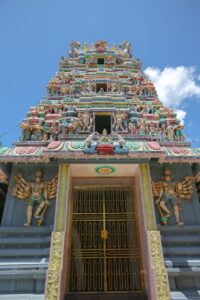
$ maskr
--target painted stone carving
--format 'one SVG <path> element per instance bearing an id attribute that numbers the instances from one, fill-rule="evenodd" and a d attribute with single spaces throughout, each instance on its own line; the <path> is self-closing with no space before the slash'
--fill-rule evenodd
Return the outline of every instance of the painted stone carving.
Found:
<path id="1" fill-rule="evenodd" d="M 123 137 L 114 131 L 113 136 L 114 137 L 110 138 L 108 137 L 106 128 L 105 130 L 104 128 L 102 135 L 101 136 L 96 132 L 88 136 L 85 141 L 85 149 L 82 151 L 86 154 L 96 154 L 94 153 L 101 154 L 129 154 L 129 150 L 127 146 L 126 148 L 126 143 Z M 94 140 L 96 137 L 96 141 Z M 116 140 L 113 139 L 115 138 Z"/>
<path id="2" fill-rule="evenodd" d="M 187 176 L 180 182 L 173 180 L 172 175 L 171 169 L 166 167 L 163 171 L 162 181 L 155 181 L 157 182 L 152 181 L 152 190 L 161 219 L 162 224 L 167 225 L 168 220 L 171 216 L 171 211 L 173 211 L 176 223 L 179 226 L 184 225 L 180 218 L 181 199 L 186 199 L 191 200 L 193 193 L 194 189 L 193 184 L 193 177 Z"/>
<path id="3" fill-rule="evenodd" d="M 36 207 L 35 211 L 34 216 L 38 221 L 38 225 L 41 225 L 43 223 L 46 212 L 50 204 L 49 200 L 56 198 L 57 186 L 57 175 L 50 181 L 44 182 L 43 175 L 42 171 L 39 169 L 35 171 L 35 180 L 32 182 L 27 181 L 23 176 L 22 172 L 20 170 L 15 178 L 15 184 L 12 190 L 12 195 L 17 198 L 27 200 L 26 214 L 27 222 L 23 226 L 30 226 L 31 224 L 33 212 L 34 208 Z"/>

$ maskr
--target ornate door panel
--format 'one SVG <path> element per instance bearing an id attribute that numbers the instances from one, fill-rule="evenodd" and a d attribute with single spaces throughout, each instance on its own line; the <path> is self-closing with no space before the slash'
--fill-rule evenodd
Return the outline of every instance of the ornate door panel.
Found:
<path id="1" fill-rule="evenodd" d="M 72 235 L 73 237 L 71 255 L 70 288 L 70 293 L 95 292 L 107 293 L 118 292 L 138 292 L 142 290 L 141 275 L 141 265 L 138 246 L 138 240 L 136 226 L 136 219 L 133 194 L 132 189 L 128 188 L 106 187 L 99 187 L 78 187 L 74 189 L 73 206 L 73 224 Z"/>

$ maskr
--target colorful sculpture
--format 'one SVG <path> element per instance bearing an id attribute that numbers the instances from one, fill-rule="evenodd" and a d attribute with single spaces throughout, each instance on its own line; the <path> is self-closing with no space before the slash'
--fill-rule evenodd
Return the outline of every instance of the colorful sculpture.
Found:
<path id="1" fill-rule="evenodd" d="M 80 43 L 78 41 L 74 40 L 73 40 L 70 45 L 69 56 L 69 57 L 73 58 L 78 57 L 80 47 Z"/>
<path id="2" fill-rule="evenodd" d="M 142 140 L 157 141 L 175 144 L 184 141 L 183 127 L 177 119 L 173 110 L 163 106 L 158 97 L 155 88 L 142 71 L 140 61 L 132 58 L 132 50 L 130 42 L 126 40 L 119 45 L 118 49 L 116 45 L 109 46 L 105 41 L 100 40 L 91 45 L 84 44 L 80 48 L 80 43 L 74 39 L 71 43 L 69 52 L 70 58 L 62 58 L 59 71 L 55 75 L 50 81 L 47 88 L 47 94 L 39 107 L 31 107 L 27 114 L 27 118 L 23 120 L 20 126 L 22 129 L 22 141 L 37 141 L 62 140 L 69 135 L 83 135 L 83 141 L 85 138 L 84 134 L 92 134 L 95 130 L 95 113 L 101 111 L 110 111 L 111 115 L 111 139 L 114 132 L 124 134 L 129 133 L 134 138 L 138 137 Z M 116 68 L 114 74 L 111 65 L 116 66 L 121 63 L 124 69 Z M 81 64 L 81 69 L 77 66 Z"/>
<path id="3" fill-rule="evenodd" d="M 131 59 L 132 55 L 132 48 L 130 42 L 129 42 L 127 40 L 123 41 L 120 45 L 121 50 L 122 48 L 122 55 L 126 57 L 130 57 Z"/>
<path id="4" fill-rule="evenodd" d="M 117 132 L 113 133 L 113 138 L 109 138 L 107 134 L 107 130 L 105 128 L 102 133 L 102 135 L 100 135 L 96 132 L 88 136 L 84 142 L 85 142 L 85 149 L 82 151 L 87 154 L 96 154 L 94 153 L 101 154 L 128 154 L 129 152 L 128 148 L 126 148 L 126 142 L 124 138 L 120 135 Z M 94 141 L 94 138 L 96 138 L 96 141 Z M 116 138 L 116 140 L 113 139 Z"/>
<path id="5" fill-rule="evenodd" d="M 190 176 L 185 177 L 183 181 L 181 182 L 174 181 L 172 178 L 171 169 L 166 167 L 163 171 L 162 181 L 158 181 L 156 182 L 152 181 L 152 187 L 153 195 L 155 199 L 161 218 L 161 222 L 167 226 L 168 220 L 171 216 L 170 206 L 172 209 L 175 217 L 176 223 L 179 226 L 185 225 L 180 219 L 181 199 L 187 199 L 191 200 L 193 193 L 194 188 L 193 185 L 193 180 Z"/>
<path id="6" fill-rule="evenodd" d="M 51 181 L 45 182 L 43 180 L 43 172 L 39 169 L 35 171 L 35 180 L 32 182 L 28 182 L 23 176 L 22 172 L 20 170 L 15 178 L 15 184 L 12 190 L 12 195 L 17 198 L 27 200 L 26 214 L 27 222 L 23 226 L 30 226 L 31 224 L 33 211 L 36 206 L 34 216 L 38 221 L 38 225 L 42 224 L 44 220 L 44 217 L 49 206 L 50 205 L 49 200 L 56 198 L 57 186 L 57 174 Z"/>

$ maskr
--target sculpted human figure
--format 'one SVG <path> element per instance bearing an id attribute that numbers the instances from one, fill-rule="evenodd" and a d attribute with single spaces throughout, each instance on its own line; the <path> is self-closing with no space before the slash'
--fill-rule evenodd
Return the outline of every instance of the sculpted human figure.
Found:
<path id="1" fill-rule="evenodd" d="M 78 41 L 74 40 L 70 43 L 69 57 L 72 58 L 78 57 L 79 54 L 80 44 Z"/>
<path id="2" fill-rule="evenodd" d="M 167 137 L 169 141 L 173 141 L 174 139 L 174 127 L 172 125 L 168 124 L 167 128 L 166 126 L 166 131 Z"/>
<path id="3" fill-rule="evenodd" d="M 83 131 L 87 131 L 89 127 L 90 119 L 89 112 L 87 111 L 86 110 L 83 114 Z"/>
<path id="4" fill-rule="evenodd" d="M 24 121 L 20 124 L 20 128 L 22 129 L 22 139 L 23 141 L 27 141 L 30 140 L 33 128 L 32 127 L 30 124 Z"/>
<path id="5" fill-rule="evenodd" d="M 124 57 L 130 57 L 131 59 L 132 55 L 132 48 L 131 43 L 126 40 L 125 40 L 118 46 L 122 49 L 122 53 Z"/>
<path id="6" fill-rule="evenodd" d="M 116 124 L 115 122 L 115 128 L 113 129 L 118 130 L 124 131 L 125 129 L 123 125 L 123 121 L 125 118 L 125 114 L 123 113 L 117 112 L 116 115 L 115 120 Z"/>
<path id="7" fill-rule="evenodd" d="M 175 136 L 177 141 L 183 141 L 184 139 L 183 130 L 183 126 L 180 124 L 178 124 L 175 128 Z"/>
<path id="8" fill-rule="evenodd" d="M 181 191 L 182 187 L 181 183 L 173 181 L 172 182 L 171 169 L 167 168 L 165 168 L 163 172 L 163 181 L 161 186 L 160 191 L 159 197 L 157 201 L 158 204 L 165 213 L 165 217 L 168 218 L 172 215 L 168 207 L 170 205 L 172 206 L 176 221 L 176 224 L 180 226 L 180 225 L 184 225 L 184 223 L 180 221 L 180 215 L 178 202 L 179 200 L 178 195 Z"/>
<path id="9" fill-rule="evenodd" d="M 27 200 L 27 204 L 26 213 L 27 220 L 24 226 L 30 226 L 32 220 L 33 210 L 36 206 L 36 210 L 34 214 L 34 217 L 39 220 L 40 218 L 40 224 L 42 223 L 44 215 L 46 209 L 49 205 L 48 199 L 54 198 L 56 194 L 57 182 L 57 177 L 54 177 L 51 182 L 48 183 L 43 181 L 43 176 L 42 171 L 38 169 L 35 172 L 35 178 L 33 182 L 29 182 L 24 179 L 21 171 L 19 171 L 15 179 L 16 183 L 12 191 L 12 195 L 18 198 Z"/>

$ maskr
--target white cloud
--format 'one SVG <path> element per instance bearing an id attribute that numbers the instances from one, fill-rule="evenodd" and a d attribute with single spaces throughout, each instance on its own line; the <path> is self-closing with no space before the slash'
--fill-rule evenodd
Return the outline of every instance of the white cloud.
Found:
<path id="1" fill-rule="evenodd" d="M 190 97 L 195 96 L 200 97 L 200 86 L 196 83 L 200 76 L 196 74 L 194 67 L 179 66 L 174 68 L 170 67 L 166 67 L 162 70 L 158 68 L 149 67 L 144 70 L 145 73 L 155 85 L 158 95 L 163 104 L 171 107 L 178 108 L 182 101 Z"/>
<path id="2" fill-rule="evenodd" d="M 180 109 L 176 110 L 175 111 L 176 115 L 177 113 L 177 118 L 180 120 L 182 125 L 184 124 L 184 120 L 186 116 L 187 112 Z"/>

